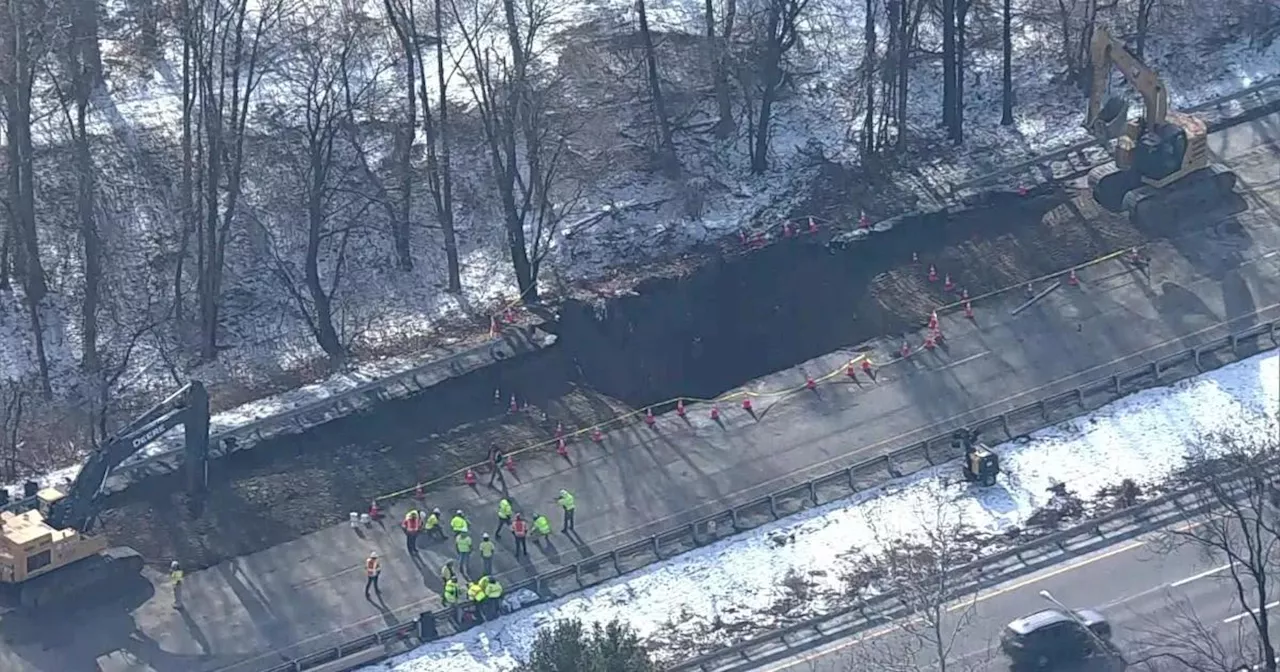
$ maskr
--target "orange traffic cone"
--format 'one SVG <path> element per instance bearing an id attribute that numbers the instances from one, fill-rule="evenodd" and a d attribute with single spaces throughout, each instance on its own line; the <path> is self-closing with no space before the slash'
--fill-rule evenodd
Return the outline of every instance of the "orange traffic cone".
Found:
<path id="1" fill-rule="evenodd" d="M 601 430 L 598 427 L 593 430 L 592 435 L 592 440 L 599 443 L 603 441 L 604 436 Z"/>
<path id="2" fill-rule="evenodd" d="M 789 223 L 784 221 L 782 227 L 783 236 L 786 238 L 792 237 L 793 233 L 792 229 Z"/>
<path id="3" fill-rule="evenodd" d="M 371 501 L 369 509 L 369 515 L 370 519 L 374 520 L 378 520 L 382 517 L 382 513 L 379 507 L 376 499 Z"/>
<path id="4" fill-rule="evenodd" d="M 961 301 L 966 301 L 970 299 L 969 294 L 966 287 L 966 289 L 961 289 Z"/>
<path id="5" fill-rule="evenodd" d="M 806 389 L 811 390 L 816 389 L 816 382 L 811 376 L 807 376 L 805 385 Z"/>
<path id="6" fill-rule="evenodd" d="M 816 234 L 818 231 L 818 227 L 813 218 L 809 216 L 808 221 L 808 234 Z"/>
<path id="7" fill-rule="evenodd" d="M 854 362 L 850 362 L 846 368 L 846 376 L 851 379 L 856 378 L 856 370 Z"/>
<path id="8" fill-rule="evenodd" d="M 865 230 L 870 229 L 870 222 L 868 217 L 865 212 L 861 212 L 859 219 L 859 225 L 860 229 Z"/>
<path id="9" fill-rule="evenodd" d="M 944 291 L 950 292 L 954 290 L 955 286 L 949 274 L 946 274 L 944 284 Z"/>
<path id="10" fill-rule="evenodd" d="M 654 416 L 651 408 L 646 408 L 646 411 L 644 420 L 647 425 L 651 427 L 655 424 L 656 420 Z"/>
<path id="11" fill-rule="evenodd" d="M 683 400 L 678 398 L 675 411 L 677 415 L 682 418 L 686 417 L 686 412 Z"/>
<path id="12" fill-rule="evenodd" d="M 933 264 L 930 264 L 927 277 L 929 282 L 935 282 L 938 280 L 938 276 L 936 268 Z"/>
<path id="13" fill-rule="evenodd" d="M 864 373 L 870 374 L 872 370 L 872 365 L 868 359 L 862 359 L 861 367 Z"/>
<path id="14" fill-rule="evenodd" d="M 513 393 L 510 398 L 509 407 L 509 413 L 515 413 L 519 411 L 519 406 L 515 395 Z"/>
<path id="15" fill-rule="evenodd" d="M 900 349 L 900 353 L 901 357 L 905 358 L 911 355 L 911 350 L 910 346 L 908 342 L 904 341 Z"/>
<path id="16" fill-rule="evenodd" d="M 1068 277 L 1068 284 L 1071 286 L 1079 286 L 1079 280 L 1075 269 L 1070 269 Z"/>
<path id="17" fill-rule="evenodd" d="M 421 500 L 424 499 L 424 489 L 422 484 L 420 482 L 416 485 L 414 495 L 415 499 Z"/>
<path id="18" fill-rule="evenodd" d="M 938 325 L 938 316 L 936 310 L 932 311 L 928 323 L 928 329 L 936 329 Z"/>
<path id="19" fill-rule="evenodd" d="M 932 332 L 926 335 L 926 337 L 923 346 L 926 350 L 932 351 L 936 347 L 935 338 Z"/>
<path id="20" fill-rule="evenodd" d="M 556 438 L 564 438 L 564 431 L 562 423 L 557 423 L 555 434 Z"/>
<path id="21" fill-rule="evenodd" d="M 473 486 L 477 485 L 477 478 L 475 472 L 471 468 L 467 468 L 464 474 L 464 483 L 469 486 Z"/>
<path id="22" fill-rule="evenodd" d="M 710 418 L 714 421 L 718 421 L 720 417 L 720 412 L 717 405 L 713 405 L 710 412 Z"/>
<path id="23" fill-rule="evenodd" d="M 970 301 L 966 300 L 964 303 L 964 316 L 969 319 L 974 319 L 974 313 Z"/>
<path id="24" fill-rule="evenodd" d="M 744 399 L 741 405 L 743 410 L 748 412 L 752 412 L 752 403 L 750 397 Z"/>
<path id="25" fill-rule="evenodd" d="M 567 446 L 563 438 L 559 438 L 557 441 L 556 451 L 559 456 L 568 458 Z"/>

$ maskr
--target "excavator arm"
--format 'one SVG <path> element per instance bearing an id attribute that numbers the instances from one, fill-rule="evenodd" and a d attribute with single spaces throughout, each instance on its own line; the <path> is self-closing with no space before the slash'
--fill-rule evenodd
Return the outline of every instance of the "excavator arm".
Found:
<path id="1" fill-rule="evenodd" d="M 48 523 L 56 529 L 74 528 L 86 533 L 90 530 L 99 511 L 103 485 L 111 471 L 140 450 L 180 424 L 184 426 L 188 469 L 198 467 L 202 474 L 207 457 L 209 413 L 207 392 L 201 383 L 193 381 L 125 427 L 95 450 L 88 458 L 63 498 L 54 506 L 48 517 Z M 194 459 L 199 465 L 191 464 Z"/>
<path id="2" fill-rule="evenodd" d="M 1119 70 L 1128 84 L 1138 91 L 1144 102 L 1144 120 L 1147 124 L 1158 126 L 1166 123 L 1169 107 L 1167 88 L 1157 73 L 1127 51 L 1122 43 L 1114 38 L 1105 28 L 1098 26 L 1094 30 L 1091 46 L 1093 76 L 1085 127 L 1101 141 L 1105 142 L 1117 136 L 1116 126 L 1123 127 L 1125 108 L 1121 106 L 1104 105 L 1103 97 L 1105 96 L 1110 73 L 1113 65 Z"/>

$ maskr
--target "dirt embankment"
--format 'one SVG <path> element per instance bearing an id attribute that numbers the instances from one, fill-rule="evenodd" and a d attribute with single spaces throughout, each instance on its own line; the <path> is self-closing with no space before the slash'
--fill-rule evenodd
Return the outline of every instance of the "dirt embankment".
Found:
<path id="1" fill-rule="evenodd" d="M 541 354 L 453 380 L 412 399 L 387 404 L 376 412 L 337 421 L 298 437 L 269 443 L 211 465 L 212 495 L 201 517 L 192 521 L 174 479 L 158 479 L 115 497 L 102 523 L 116 542 L 133 546 L 154 562 L 177 558 L 192 566 L 203 566 L 282 543 L 341 520 L 347 511 L 363 509 L 371 495 L 399 489 L 481 460 L 493 444 L 517 447 L 549 438 L 557 422 L 570 426 L 594 425 L 622 410 L 681 395 L 706 397 L 841 347 L 920 326 L 935 306 L 948 300 L 940 284 L 926 281 L 929 264 L 974 295 L 1019 283 L 1170 232 L 1140 232 L 1125 219 L 1102 212 L 1087 199 L 1058 194 L 1026 198 L 1007 197 L 992 207 L 939 217 L 905 220 L 893 229 L 840 251 L 827 248 L 824 234 L 782 241 L 747 254 L 729 255 L 628 284 L 618 297 L 616 278 L 608 294 L 584 287 L 560 306 L 559 344 Z M 854 221 L 823 191 L 809 208 L 838 221 Z M 506 413 L 510 393 L 534 405 L 529 412 Z"/>

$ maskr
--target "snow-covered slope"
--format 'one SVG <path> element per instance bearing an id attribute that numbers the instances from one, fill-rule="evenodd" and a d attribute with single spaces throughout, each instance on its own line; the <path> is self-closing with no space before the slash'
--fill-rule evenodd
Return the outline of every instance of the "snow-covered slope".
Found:
<path id="1" fill-rule="evenodd" d="M 489 672 L 511 670 L 528 653 L 539 628 L 559 620 L 575 618 L 587 622 L 628 621 L 651 644 L 668 641 L 731 642 L 766 629 L 782 615 L 780 608 L 790 589 L 781 578 L 796 575 L 809 587 L 808 612 L 820 613 L 842 598 L 844 578 L 867 556 L 934 530 L 962 525 L 987 536 L 1026 524 L 1031 515 L 1050 501 L 1049 487 L 1061 483 L 1087 501 L 1102 489 L 1130 479 L 1142 486 L 1158 485 L 1184 465 L 1191 443 L 1208 433 L 1229 431 L 1274 438 L 1280 419 L 1280 355 L 1271 351 L 1168 387 L 1147 390 L 1115 402 L 1081 418 L 1033 434 L 1027 442 L 998 445 L 1005 471 L 996 488 L 974 490 L 956 479 L 955 465 L 942 466 L 652 566 L 638 573 L 552 603 L 527 608 L 470 631 L 424 646 L 380 665 L 364 668 L 369 672 Z M 661 660 L 670 651 L 680 647 L 660 647 L 657 654 Z"/>

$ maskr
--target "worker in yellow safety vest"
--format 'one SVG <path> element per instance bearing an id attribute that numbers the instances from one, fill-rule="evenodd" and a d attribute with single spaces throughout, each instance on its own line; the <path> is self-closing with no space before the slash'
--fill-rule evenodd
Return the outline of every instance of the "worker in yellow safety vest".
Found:
<path id="1" fill-rule="evenodd" d="M 483 567 L 483 575 L 487 576 L 492 574 L 493 564 L 493 558 L 495 551 L 495 546 L 487 533 L 483 533 L 481 541 L 479 545 L 479 551 L 482 559 Z"/>
<path id="2" fill-rule="evenodd" d="M 458 569 L 465 575 L 469 575 L 469 558 L 472 551 L 472 539 L 467 533 L 462 533 L 456 539 L 456 547 L 458 554 Z"/>
<path id="3" fill-rule="evenodd" d="M 475 613 L 476 620 L 479 620 L 483 618 L 481 611 L 485 596 L 484 587 L 478 582 L 471 582 L 468 587 L 468 598 L 472 603 Z"/>
<path id="4" fill-rule="evenodd" d="M 438 508 L 434 508 L 426 518 L 424 524 L 425 532 L 429 535 L 434 536 L 440 539 L 444 539 L 445 535 L 442 526 L 441 513 Z"/>
<path id="5" fill-rule="evenodd" d="M 500 614 L 500 599 L 503 592 L 503 588 L 500 582 L 495 578 L 489 578 L 487 582 L 484 586 L 485 596 L 485 602 L 489 610 L 488 618 L 497 618 Z"/>
<path id="6" fill-rule="evenodd" d="M 458 509 L 455 513 L 450 522 L 451 528 L 455 536 L 465 534 L 469 532 L 469 526 L 467 521 L 463 514 L 462 510 Z"/>
<path id="7" fill-rule="evenodd" d="M 503 528 L 510 524 L 514 511 L 513 506 L 509 500 L 505 497 L 499 501 L 497 513 L 498 521 L 497 527 L 494 534 L 495 539 L 500 538 Z"/>
<path id="8" fill-rule="evenodd" d="M 541 538 L 545 538 L 549 536 L 551 532 L 551 526 L 548 518 L 544 515 L 540 513 L 535 513 L 533 523 L 535 535 L 534 539 L 535 543 Z"/>
<path id="9" fill-rule="evenodd" d="M 573 494 L 562 488 L 556 501 L 561 507 L 563 511 L 563 521 L 562 532 L 566 533 L 574 529 L 575 500 Z"/>
<path id="10" fill-rule="evenodd" d="M 457 610 L 459 605 L 458 584 L 456 579 L 450 578 L 445 582 L 442 597 L 442 601 L 445 608 L 449 610 L 451 619 L 457 624 L 458 618 Z"/>
<path id="11" fill-rule="evenodd" d="M 184 579 L 184 573 L 180 566 L 179 562 L 175 560 L 171 562 L 170 578 L 173 586 L 174 609 L 183 609 L 181 585 Z"/>

